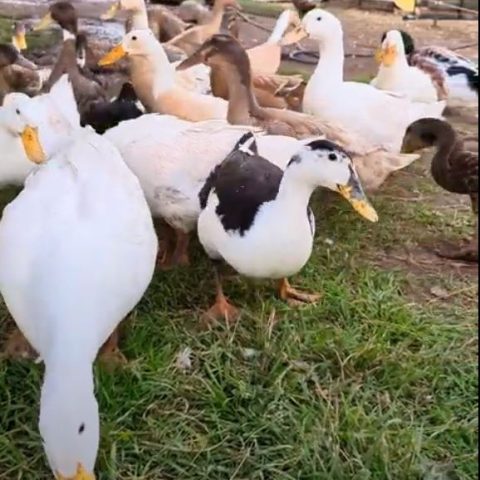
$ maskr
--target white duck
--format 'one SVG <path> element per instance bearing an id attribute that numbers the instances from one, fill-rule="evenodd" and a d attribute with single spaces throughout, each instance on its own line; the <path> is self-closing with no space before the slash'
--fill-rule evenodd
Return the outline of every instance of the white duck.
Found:
<path id="1" fill-rule="evenodd" d="M 176 246 L 172 257 L 164 260 L 164 267 L 188 264 L 188 234 L 195 229 L 200 209 L 198 194 L 212 169 L 225 158 L 242 135 L 253 130 L 252 126 L 230 125 L 225 121 L 218 120 L 193 123 L 165 115 L 149 114 L 134 120 L 124 122 L 106 132 L 105 136 L 118 148 L 128 166 L 138 178 L 142 186 L 153 216 L 162 219 L 176 231 Z M 292 154 L 302 143 L 291 137 L 266 135 L 258 138 L 258 147 L 263 155 L 281 168 L 285 167 Z"/>
<path id="2" fill-rule="evenodd" d="M 29 161 L 25 153 L 21 140 L 15 127 L 16 111 L 16 107 L 7 100 L 11 94 L 4 98 L 4 106 L 0 106 L 0 145 L 2 145 L 2 160 L 0 163 L 0 187 L 11 185 L 19 186 L 23 184 L 26 178 L 34 167 L 33 162 Z M 18 96 L 24 94 L 14 94 Z"/>
<path id="3" fill-rule="evenodd" d="M 25 102 L 11 127 L 22 139 L 28 158 L 40 166 L 27 180 L 24 189 L 16 199 L 5 208 L 0 225 L 0 290 L 8 308 L 18 325 L 45 363 L 45 374 L 41 393 L 39 427 L 48 461 L 57 479 L 91 480 L 95 478 L 93 471 L 99 444 L 99 414 L 94 392 L 92 364 L 102 344 L 140 299 L 152 278 L 157 248 L 157 242 L 150 214 L 138 181 L 125 164 L 117 150 L 104 138 L 87 129 L 75 128 L 67 135 L 50 144 L 50 150 L 41 144 L 36 133 L 35 121 L 47 121 L 37 104 Z M 57 94 L 63 93 L 61 102 L 74 108 L 76 102 L 66 76 L 61 78 Z"/>
<path id="4" fill-rule="evenodd" d="M 370 83 L 378 89 L 404 94 L 410 100 L 414 102 L 433 103 L 438 101 L 438 96 L 437 89 L 432 81 L 432 77 L 422 70 L 408 65 L 401 33 L 395 29 L 387 32 L 380 49 L 377 53 L 376 57 L 380 64 L 378 74 Z"/>
<path id="5" fill-rule="evenodd" d="M 210 175 L 200 194 L 202 210 L 198 220 L 198 231 L 199 239 L 210 258 L 216 261 L 223 260 L 241 274 L 248 277 L 280 280 L 279 291 L 281 299 L 305 302 L 315 301 L 319 296 L 300 292 L 289 285 L 287 278 L 296 273 L 307 263 L 312 251 L 315 226 L 313 214 L 308 205 L 312 192 L 319 186 L 338 192 L 347 199 L 360 214 L 371 221 L 377 222 L 377 214 L 366 198 L 351 159 L 345 151 L 330 141 L 322 139 L 309 142 L 293 155 L 284 171 L 258 154 L 256 146 L 251 144 L 251 134 L 243 137 L 232 152 Z M 216 303 L 206 314 L 206 320 L 215 320 L 219 317 L 225 317 L 227 322 L 236 318 L 237 311 L 224 296 L 219 274 L 216 268 Z"/>
<path id="6" fill-rule="evenodd" d="M 319 42 L 320 60 L 306 87 L 303 103 L 303 110 L 325 120 L 336 121 L 349 130 L 357 132 L 372 143 L 399 153 L 404 132 L 408 125 L 417 119 L 425 117 L 439 117 L 445 106 L 445 101 L 431 104 L 415 103 L 397 94 L 381 91 L 370 85 L 356 82 L 345 82 L 343 78 L 344 52 L 342 27 L 340 22 L 333 14 L 321 9 L 313 9 L 305 15 L 302 22 L 309 36 Z"/>
<path id="7" fill-rule="evenodd" d="M 196 92 L 186 88 L 177 81 L 175 66 L 169 62 L 166 53 L 161 45 L 150 30 L 143 29 L 141 30 L 133 30 L 126 34 L 122 42 L 105 55 L 100 61 L 99 65 L 110 65 L 127 55 L 130 60 L 130 79 L 140 100 L 148 111 L 174 115 L 180 118 L 193 121 L 226 118 L 228 104 L 225 100 Z"/>
<path id="8" fill-rule="evenodd" d="M 40 95 L 31 99 L 23 93 L 10 93 L 5 96 L 4 102 L 0 109 L 0 143 L 3 147 L 2 161 L 0 163 L 0 187 L 7 185 L 21 186 L 35 166 L 27 157 L 21 141 L 16 132 L 11 128 L 17 115 L 17 110 L 27 101 L 36 104 L 42 112 L 48 112 L 49 124 L 40 122 L 38 126 L 38 134 L 41 142 L 47 149 L 51 148 L 49 143 L 57 141 L 57 139 L 69 134 L 78 117 L 76 106 L 72 110 L 68 104 L 62 101 L 62 82 L 52 88 L 51 94 Z"/>

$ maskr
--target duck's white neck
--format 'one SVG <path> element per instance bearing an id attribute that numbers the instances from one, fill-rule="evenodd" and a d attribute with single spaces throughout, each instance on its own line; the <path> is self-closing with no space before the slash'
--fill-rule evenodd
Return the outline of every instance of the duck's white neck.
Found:
<path id="1" fill-rule="evenodd" d="M 140 8 L 131 11 L 131 22 L 132 26 L 131 29 L 134 30 L 138 29 L 141 30 L 149 28 L 147 10 L 144 2 Z"/>
<path id="2" fill-rule="evenodd" d="M 62 29 L 62 30 L 63 41 L 70 40 L 75 40 L 76 38 L 75 34 L 66 29 Z"/>
<path id="3" fill-rule="evenodd" d="M 331 83 L 339 83 L 343 82 L 344 54 L 343 35 L 340 31 L 335 37 L 330 39 L 326 42 L 319 42 L 319 61 L 312 76 L 312 81 L 319 81 Z"/>
<path id="4" fill-rule="evenodd" d="M 279 17 L 270 36 L 266 42 L 270 44 L 278 44 L 281 40 L 287 29 L 289 24 L 289 11 L 284 11 Z"/>
<path id="5" fill-rule="evenodd" d="M 150 88 L 154 97 L 173 88 L 175 83 L 175 67 L 170 63 L 166 54 L 162 46 L 158 43 L 147 56 L 132 56 L 132 61 L 133 72 L 132 79 L 136 88 L 136 83 L 145 85 L 149 83 L 148 88 Z"/>
<path id="6" fill-rule="evenodd" d="M 277 200 L 288 207 L 288 211 L 300 215 L 305 215 L 307 211 L 307 207 L 311 196 L 316 187 L 316 185 L 310 182 L 303 171 L 303 166 L 298 164 L 290 164 L 285 170 L 282 179 L 277 197 Z"/>

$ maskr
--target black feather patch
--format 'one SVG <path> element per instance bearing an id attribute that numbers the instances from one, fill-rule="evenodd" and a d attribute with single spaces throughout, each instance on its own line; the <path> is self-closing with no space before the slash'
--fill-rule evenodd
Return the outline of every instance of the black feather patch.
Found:
<path id="1" fill-rule="evenodd" d="M 261 205 L 276 198 L 283 175 L 283 171 L 278 167 L 261 156 L 248 154 L 240 150 L 233 150 L 226 159 L 211 172 L 199 195 L 201 206 L 205 208 L 210 191 L 215 191 L 219 201 L 216 211 L 225 230 L 238 232 L 243 236 L 250 228 Z"/>
<path id="2" fill-rule="evenodd" d="M 123 121 L 137 118 L 143 114 L 136 104 L 137 97 L 132 85 L 128 82 L 123 85 L 120 93 L 117 99 L 112 102 L 104 102 L 100 101 L 91 104 L 86 112 L 82 114 L 81 122 L 81 126 L 90 125 L 98 134 L 102 134 L 107 130 L 116 126 Z"/>
<path id="3" fill-rule="evenodd" d="M 478 71 L 476 72 L 464 66 L 459 65 L 450 66 L 447 70 L 447 74 L 451 76 L 460 75 L 464 75 L 467 79 L 468 84 L 470 88 L 478 93 L 478 86 L 479 82 L 478 75 Z"/>

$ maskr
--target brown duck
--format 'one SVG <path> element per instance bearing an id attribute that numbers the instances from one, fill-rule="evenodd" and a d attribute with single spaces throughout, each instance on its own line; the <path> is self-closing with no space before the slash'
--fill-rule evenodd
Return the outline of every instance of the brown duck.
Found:
<path id="1" fill-rule="evenodd" d="M 39 92 L 42 84 L 40 76 L 36 66 L 31 62 L 24 58 L 18 50 L 13 45 L 5 44 L 0 44 L 0 106 L 3 102 L 3 97 L 10 92 L 21 92 L 30 95 L 34 95 Z"/>
<path id="2" fill-rule="evenodd" d="M 436 152 L 432 159 L 431 168 L 432 177 L 439 186 L 450 192 L 470 196 L 471 204 L 476 220 L 474 235 L 470 243 L 465 247 L 436 252 L 442 257 L 472 261 L 478 261 L 478 234 L 477 230 L 478 222 L 477 218 L 478 212 L 478 139 L 467 142 L 461 139 L 449 123 L 440 119 L 424 118 L 413 123 L 407 128 L 403 143 L 402 151 L 411 152 L 430 147 L 435 146 Z"/>
<path id="3" fill-rule="evenodd" d="M 231 124 L 259 126 L 269 133 L 302 138 L 323 135 L 342 146 L 353 158 L 364 187 L 370 190 L 378 188 L 390 173 L 403 167 L 412 161 L 412 157 L 399 154 L 394 154 L 372 146 L 357 135 L 346 131 L 341 127 L 332 123 L 327 123 L 309 115 L 289 110 L 260 107 L 253 91 L 249 60 L 245 51 L 239 42 L 229 35 L 217 34 L 207 41 L 193 54 L 179 65 L 176 69 L 185 69 L 202 62 L 212 68 L 219 69 L 227 80 L 229 88 L 229 99 L 227 119 Z"/>

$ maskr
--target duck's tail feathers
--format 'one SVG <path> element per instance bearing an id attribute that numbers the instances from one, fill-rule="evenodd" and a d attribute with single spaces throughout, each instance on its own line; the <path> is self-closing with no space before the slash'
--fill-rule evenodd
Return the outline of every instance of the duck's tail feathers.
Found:
<path id="1" fill-rule="evenodd" d="M 236 151 L 238 150 L 252 156 L 254 155 L 258 155 L 258 149 L 256 141 L 255 134 L 250 131 L 242 135 L 235 145 L 232 151 Z"/>

